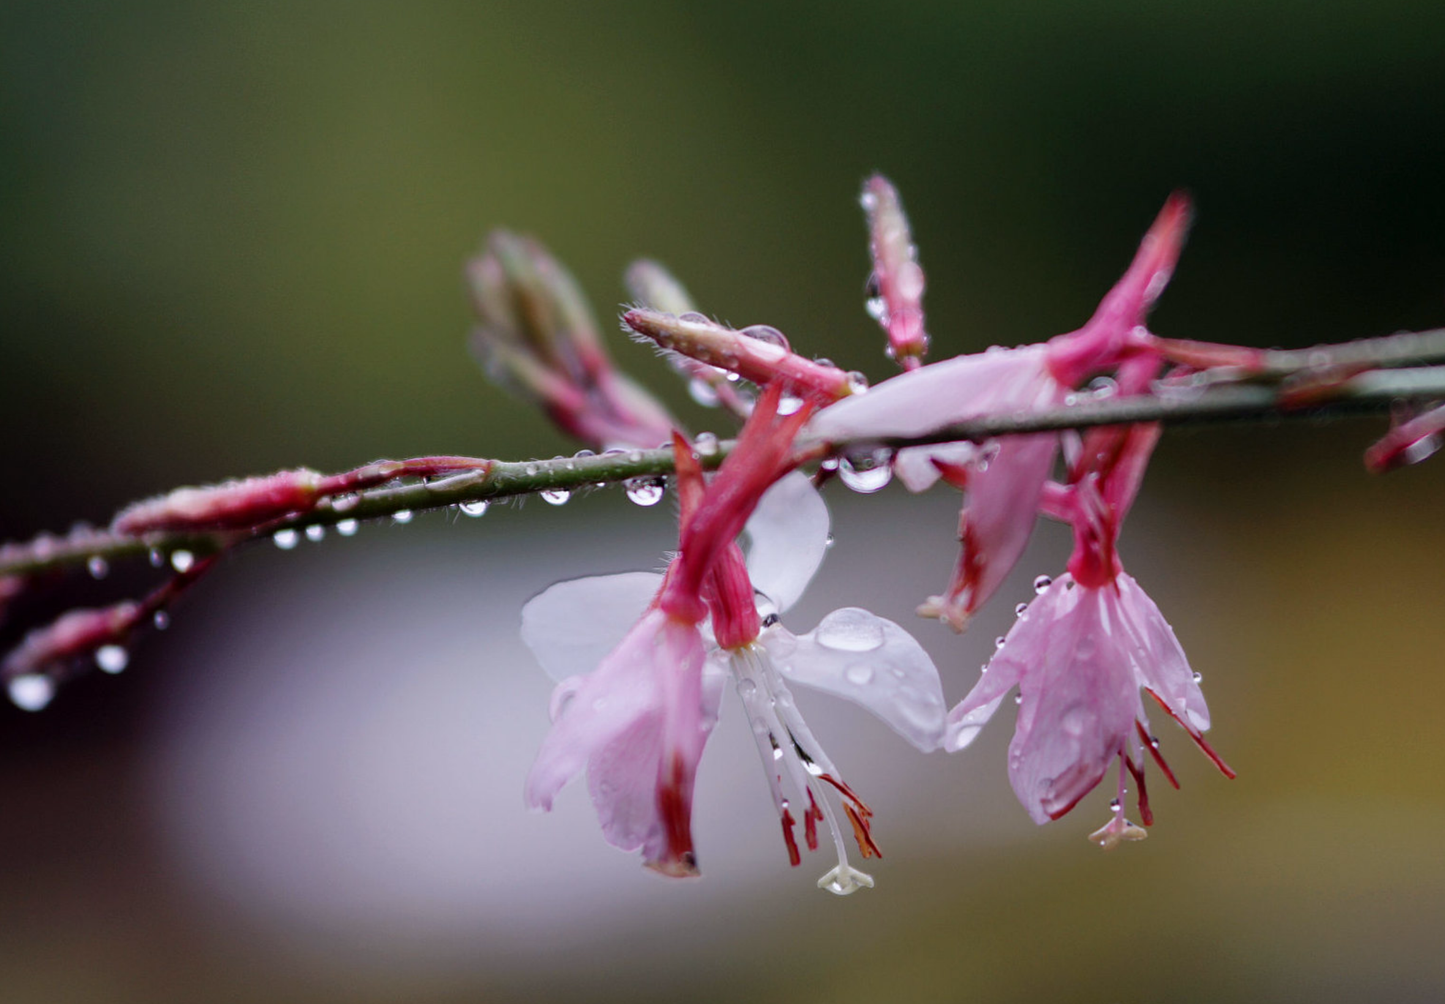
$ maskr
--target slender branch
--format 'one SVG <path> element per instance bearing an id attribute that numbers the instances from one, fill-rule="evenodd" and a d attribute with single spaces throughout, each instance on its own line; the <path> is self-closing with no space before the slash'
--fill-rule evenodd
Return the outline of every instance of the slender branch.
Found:
<path id="1" fill-rule="evenodd" d="M 468 505 L 548 491 L 575 491 L 593 486 L 668 475 L 673 469 L 670 449 L 653 449 L 523 462 L 495 462 L 486 468 L 426 481 L 376 488 L 325 499 L 313 510 L 245 531 L 119 533 L 108 530 L 78 530 L 65 537 L 44 535 L 29 542 L 0 546 L 0 577 L 30 575 L 100 559 L 111 561 L 150 553 L 157 562 L 179 550 L 201 557 L 223 551 L 247 539 L 358 520 L 371 520 L 457 505 Z M 1055 409 L 983 416 L 917 437 L 886 437 L 828 444 L 827 452 L 844 453 L 859 447 L 898 447 L 961 440 L 981 440 L 1003 435 L 1141 422 L 1185 423 L 1334 418 L 1355 414 L 1384 412 L 1400 402 L 1445 399 L 1445 366 L 1367 372 L 1302 394 L 1291 386 L 1245 383 L 1211 386 L 1163 385 L 1155 395 L 1098 400 L 1081 393 L 1078 403 Z M 705 452 L 704 467 L 715 467 L 726 455 L 730 442 L 718 442 Z M 1430 332 L 1432 349 L 1445 352 L 1445 332 Z"/>

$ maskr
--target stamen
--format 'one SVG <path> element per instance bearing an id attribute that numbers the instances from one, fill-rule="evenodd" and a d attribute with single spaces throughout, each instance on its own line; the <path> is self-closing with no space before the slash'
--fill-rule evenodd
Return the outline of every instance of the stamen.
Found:
<path id="1" fill-rule="evenodd" d="M 796 841 L 793 828 L 795 823 L 789 809 L 784 808 L 782 814 L 781 821 L 784 838 L 787 847 L 791 866 L 796 867 L 801 863 L 801 856 Z M 808 829 L 813 838 L 810 842 L 810 850 L 816 846 L 816 838 L 812 831 L 811 824 Z M 804 817 L 811 821 L 811 817 Z"/>
<path id="2" fill-rule="evenodd" d="M 1156 763 L 1176 790 L 1180 788 L 1179 782 L 1160 752 L 1158 739 L 1147 733 L 1143 724 L 1136 719 L 1136 729 L 1146 749 L 1148 749 Z"/>
<path id="3" fill-rule="evenodd" d="M 1153 825 L 1153 815 L 1149 804 L 1143 765 L 1136 766 L 1128 756 L 1124 756 L 1123 760 L 1133 777 L 1138 789 L 1137 803 L 1143 825 L 1148 827 Z"/>
<path id="4" fill-rule="evenodd" d="M 1228 778 L 1233 779 L 1237 777 L 1236 772 L 1225 763 L 1198 731 L 1188 725 L 1179 718 L 1158 695 L 1145 687 L 1146 693 L 1150 694 L 1160 705 L 1190 736 L 1221 773 Z"/>

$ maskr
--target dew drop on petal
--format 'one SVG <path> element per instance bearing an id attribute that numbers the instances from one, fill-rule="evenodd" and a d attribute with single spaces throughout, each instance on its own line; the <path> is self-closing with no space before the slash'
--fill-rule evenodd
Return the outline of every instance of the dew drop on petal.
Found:
<path id="1" fill-rule="evenodd" d="M 885 487 L 892 479 L 889 450 L 879 450 L 860 458 L 845 457 L 840 461 L 838 471 L 840 479 L 845 485 L 854 491 L 865 494 L 876 492 Z"/>
<path id="2" fill-rule="evenodd" d="M 1014 703 L 1017 705 L 1021 705 L 1023 701 L 1023 696 L 1021 692 L 1015 694 L 1014 699 Z"/>
<path id="3" fill-rule="evenodd" d="M 1017 604 L 1014 611 L 1016 616 L 1021 616 L 1028 610 L 1028 603 L 1022 603 Z"/>
<path id="4" fill-rule="evenodd" d="M 178 573 L 184 573 L 190 570 L 194 563 L 194 556 L 189 550 L 179 549 L 170 553 L 170 563 L 173 569 Z"/>
<path id="5" fill-rule="evenodd" d="M 1006 640 L 1006 636 L 998 636 L 995 640 L 995 644 L 996 648 L 1001 648 L 1005 646 Z"/>
<path id="6" fill-rule="evenodd" d="M 313 542 L 318 542 L 324 539 L 325 535 L 325 529 L 322 525 L 314 524 L 306 527 L 304 532 L 307 539 Z"/>
<path id="7" fill-rule="evenodd" d="M 353 519 L 346 519 L 337 523 L 335 527 L 339 535 L 346 537 L 354 536 L 357 532 L 359 528 L 359 524 L 357 520 Z"/>
<path id="8" fill-rule="evenodd" d="M 40 711 L 50 703 L 55 693 L 55 684 L 48 676 L 31 673 L 17 676 L 8 681 L 7 686 L 8 695 L 13 704 L 25 711 Z"/>
<path id="9" fill-rule="evenodd" d="M 881 324 L 886 324 L 888 320 L 888 312 L 886 300 L 881 296 L 869 297 L 865 302 L 865 310 L 873 319 Z"/>
<path id="10" fill-rule="evenodd" d="M 859 663 L 848 666 L 844 673 L 845 678 L 850 682 L 856 685 L 866 685 L 872 681 L 874 674 L 872 667 L 863 663 Z"/>
<path id="11" fill-rule="evenodd" d="M 98 580 L 105 578 L 109 571 L 109 566 L 107 560 L 103 557 L 99 555 L 94 555 L 89 558 L 87 562 L 87 568 L 91 577 Z"/>
<path id="12" fill-rule="evenodd" d="M 95 652 L 95 660 L 98 667 L 106 673 L 115 674 L 119 673 L 125 669 L 129 661 L 129 653 L 125 648 L 117 644 L 109 644 L 99 647 Z"/>
<path id="13" fill-rule="evenodd" d="M 539 492 L 542 499 L 552 505 L 557 506 L 563 505 L 570 499 L 571 493 L 565 489 L 553 489 Z"/>
<path id="14" fill-rule="evenodd" d="M 483 499 L 478 501 L 464 502 L 459 504 L 460 511 L 465 515 L 472 518 L 476 518 L 485 514 L 489 507 L 489 503 Z"/>
<path id="15" fill-rule="evenodd" d="M 1051 586 L 1053 581 L 1051 577 L 1047 575 L 1040 575 L 1033 580 L 1033 588 L 1037 594 L 1042 594 Z"/>
<path id="16" fill-rule="evenodd" d="M 414 513 L 410 510 L 400 510 L 392 514 L 392 518 L 395 523 L 402 524 L 408 523 L 413 519 Z"/>
<path id="17" fill-rule="evenodd" d="M 276 531 L 273 535 L 273 543 L 279 548 L 283 550 L 291 550 L 296 546 L 299 540 L 299 533 L 294 529 L 284 529 Z"/>
<path id="18" fill-rule="evenodd" d="M 858 395 L 865 393 L 869 388 L 869 381 L 865 374 L 859 371 L 851 371 L 846 374 L 847 385 L 851 394 Z"/>
<path id="19" fill-rule="evenodd" d="M 1193 673 L 1193 681 L 1197 684 L 1201 682 L 1203 678 L 1202 673 L 1197 671 Z"/>
<path id="20" fill-rule="evenodd" d="M 664 484 L 657 478 L 638 478 L 627 481 L 625 489 L 628 499 L 638 505 L 646 507 L 655 505 L 663 499 L 665 492 Z"/>
<path id="21" fill-rule="evenodd" d="M 844 608 L 828 614 L 819 624 L 815 633 L 815 639 L 819 645 L 836 650 L 861 652 L 874 650 L 882 646 L 885 639 L 884 630 L 881 620 L 867 611 L 859 608 Z"/>

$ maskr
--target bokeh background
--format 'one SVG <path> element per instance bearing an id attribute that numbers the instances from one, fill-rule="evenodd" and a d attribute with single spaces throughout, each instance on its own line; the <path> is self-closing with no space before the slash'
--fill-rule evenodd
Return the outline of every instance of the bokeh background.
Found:
<path id="1" fill-rule="evenodd" d="M 927 269 L 929 325 L 939 355 L 1040 339 L 1083 322 L 1172 188 L 1196 196 L 1197 226 L 1152 327 L 1178 337 L 1299 346 L 1445 322 L 1445 7 L 1427 2 L 1013 3 L 415 3 L 81 4 L 11 0 L 0 8 L 0 535 L 13 538 L 105 518 L 123 502 L 173 486 L 304 463 L 324 470 L 427 451 L 548 457 L 573 447 L 485 383 L 467 357 L 460 264 L 495 224 L 537 233 L 570 263 L 606 318 L 622 298 L 621 268 L 644 252 L 667 262 L 718 317 L 779 326 L 798 348 L 886 377 L 880 337 L 863 312 L 866 247 L 855 195 L 866 173 L 882 169 L 901 186 Z M 0 708 L 0 998 L 19 1001 L 907 1000 L 930 1001 L 1440 1000 L 1445 993 L 1445 739 L 1441 735 L 1445 461 L 1370 479 L 1358 459 L 1379 421 L 1198 430 L 1167 435 L 1124 542 L 1124 558 L 1170 618 L 1206 683 L 1218 747 L 1241 775 L 1226 782 L 1176 734 L 1164 734 L 1184 791 L 1156 782 L 1152 839 L 1105 856 L 1082 838 L 1106 819 L 1107 791 L 1042 830 L 1013 802 L 1004 776 L 1007 712 L 965 756 L 920 758 L 860 712 L 814 701 L 815 730 L 878 813 L 878 888 L 841 901 L 812 889 L 822 855 L 790 871 L 741 716 L 728 708 L 699 780 L 700 883 L 663 882 L 601 842 L 582 791 L 569 791 L 552 817 L 523 811 L 520 783 L 545 726 L 548 683 L 514 638 L 520 603 L 559 577 L 653 566 L 669 543 L 667 506 L 643 511 L 608 490 L 555 509 L 535 502 L 467 520 L 441 513 L 284 553 L 254 547 L 206 582 L 120 676 L 82 679 L 39 716 Z M 956 499 L 891 489 L 867 499 L 834 492 L 837 544 L 796 626 L 847 603 L 901 620 L 948 575 Z M 1037 573 L 1058 570 L 1067 541 L 1045 531 L 991 611 L 963 638 L 917 622 L 957 700 Z M 656 360 L 616 339 L 617 352 L 697 429 L 710 424 Z M 138 587 L 151 570 L 122 568 L 67 595 L 96 600 Z"/>

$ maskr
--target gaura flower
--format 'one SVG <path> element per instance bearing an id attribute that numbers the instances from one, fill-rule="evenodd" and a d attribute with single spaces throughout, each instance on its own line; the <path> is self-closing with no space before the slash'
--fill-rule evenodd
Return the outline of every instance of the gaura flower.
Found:
<path id="1" fill-rule="evenodd" d="M 1188 199 L 1172 196 L 1144 238 L 1132 264 L 1083 327 L 1041 345 L 987 351 L 928 365 L 884 381 L 864 396 L 843 401 L 818 413 L 804 434 L 805 441 L 838 442 L 858 439 L 919 437 L 950 425 L 990 414 L 1025 413 L 1064 405 L 1073 389 L 1093 375 L 1126 367 L 1149 378 L 1157 364 L 1158 348 L 1142 323 L 1167 282 L 1181 247 L 1189 215 Z M 974 612 L 994 594 L 1027 545 L 1045 482 L 1053 467 L 1059 439 L 1055 432 L 1005 437 L 985 444 L 959 442 L 900 449 L 893 468 L 911 491 L 923 491 L 940 478 L 967 493 L 959 524 L 960 553 L 946 593 L 927 599 L 918 613 L 939 618 L 961 632 Z"/>
<path id="2" fill-rule="evenodd" d="M 1008 758 L 1009 777 L 1016 796 L 1037 824 L 1062 817 L 1099 782 L 1116 759 L 1120 762 L 1119 793 L 1110 823 L 1090 837 L 1106 847 L 1145 835 L 1122 815 L 1126 768 L 1137 784 L 1139 812 L 1145 827 L 1153 823 L 1143 771 L 1146 748 L 1175 787 L 1178 781 L 1161 756 L 1140 693 L 1147 693 L 1185 731 L 1227 777 L 1235 776 L 1203 738 L 1211 723 L 1199 682 L 1173 632 L 1154 603 L 1120 565 L 1114 548 L 1119 526 L 1137 490 L 1147 457 L 1159 433 L 1156 426 L 1135 426 L 1103 470 L 1091 469 L 1050 504 L 1058 512 L 1066 514 L 1074 526 L 1076 545 L 1067 574 L 1035 583 L 1040 595 L 1022 611 L 972 691 L 950 712 L 945 747 L 954 752 L 967 746 L 1017 685 L 1019 714 Z"/>
<path id="3" fill-rule="evenodd" d="M 680 463 L 679 491 L 684 507 L 683 552 L 665 574 L 633 573 L 576 580 L 553 586 L 528 603 L 523 612 L 523 637 L 548 672 L 561 680 L 552 700 L 554 724 L 528 780 L 527 801 L 533 807 L 548 808 L 557 790 L 584 767 L 606 839 L 625 850 L 641 849 L 648 865 L 671 876 L 696 873 L 688 817 L 697 758 L 716 720 L 722 684 L 731 675 L 748 714 L 794 866 L 802 859 L 793 828 L 802 821 L 806 846 L 817 848 L 818 822 L 827 825 L 840 859 L 819 885 L 842 895 L 873 881 L 849 865 L 827 791 L 838 796 L 864 857 L 878 854 L 869 826 L 870 809 L 849 788 L 797 710 L 788 685 L 796 683 L 851 700 L 872 711 L 922 750 L 936 749 L 942 740 L 945 708 L 936 671 L 923 649 L 899 626 L 855 607 L 833 612 L 808 634 L 794 635 L 781 626 L 779 614 L 796 600 L 822 560 L 828 533 L 827 509 L 807 478 L 795 473 L 779 478 L 743 508 L 750 545 L 747 568 L 731 536 L 714 547 L 694 595 L 704 599 L 710 618 L 692 631 L 677 627 L 664 612 L 670 590 L 688 590 L 687 555 L 706 554 L 707 519 L 736 518 L 740 479 L 767 468 L 766 458 L 746 433 L 733 455 L 745 461 L 701 490 L 700 471 L 692 488 L 687 463 Z M 751 424 L 776 422 L 776 391 L 763 393 Z"/>

